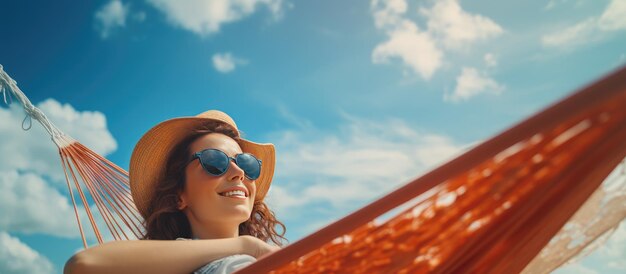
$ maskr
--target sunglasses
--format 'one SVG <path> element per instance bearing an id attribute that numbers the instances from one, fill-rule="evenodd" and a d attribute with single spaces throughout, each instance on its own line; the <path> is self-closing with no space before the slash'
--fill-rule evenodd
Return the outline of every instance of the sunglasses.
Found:
<path id="1" fill-rule="evenodd" d="M 251 180 L 255 180 L 260 176 L 262 160 L 257 159 L 254 155 L 247 153 L 236 154 L 235 157 L 230 157 L 222 151 L 215 149 L 206 149 L 201 151 L 194 153 L 193 158 L 188 162 L 190 163 L 196 159 L 199 159 L 201 165 L 206 172 L 214 176 L 221 176 L 227 171 L 230 165 L 230 160 L 234 161 L 236 165 L 244 171 L 245 177 Z"/>

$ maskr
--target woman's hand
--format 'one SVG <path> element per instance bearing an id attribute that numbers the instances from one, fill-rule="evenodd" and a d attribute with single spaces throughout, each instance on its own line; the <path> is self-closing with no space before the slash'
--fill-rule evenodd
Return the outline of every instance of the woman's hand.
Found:
<path id="1" fill-rule="evenodd" d="M 245 251 L 245 253 L 258 259 L 259 258 L 266 255 L 271 253 L 280 249 L 281 248 L 267 243 L 253 236 L 245 235 L 240 237 L 243 242 L 243 246 Z"/>

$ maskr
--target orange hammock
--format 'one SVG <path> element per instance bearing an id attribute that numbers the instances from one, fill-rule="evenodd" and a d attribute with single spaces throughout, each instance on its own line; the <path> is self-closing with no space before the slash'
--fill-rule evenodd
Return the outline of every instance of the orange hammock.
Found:
<path id="1" fill-rule="evenodd" d="M 604 191 L 601 185 L 626 155 L 626 66 L 616 72 L 576 93 L 404 186 L 338 221 L 252 264 L 237 273 L 425 273 L 519 273 L 545 273 L 551 271 L 610 233 L 626 216 L 626 183 L 618 176 L 612 177 L 618 187 L 609 192 Z M 85 247 L 87 243 L 72 189 L 74 184 L 99 244 L 104 241 L 100 221 L 104 223 L 114 240 L 138 238 L 142 234 L 141 218 L 132 202 L 128 186 L 128 173 L 59 131 L 38 109 L 34 107 L 0 66 L 0 87 L 7 90 L 23 104 L 28 115 L 39 121 L 50 134 L 59 149 L 77 219 Z M 383 221 L 384 214 L 398 208 L 404 208 L 403 212 Z M 93 201 L 103 218 L 95 218 L 88 205 Z"/>

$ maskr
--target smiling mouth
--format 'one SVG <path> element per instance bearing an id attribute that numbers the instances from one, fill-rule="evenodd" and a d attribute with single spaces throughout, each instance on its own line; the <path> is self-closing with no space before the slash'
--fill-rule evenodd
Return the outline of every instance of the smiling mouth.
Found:
<path id="1" fill-rule="evenodd" d="M 234 198 L 243 199 L 247 198 L 246 194 L 244 191 L 238 190 L 232 190 L 234 191 L 230 191 L 219 193 L 220 196 L 222 196 L 230 198 Z"/>

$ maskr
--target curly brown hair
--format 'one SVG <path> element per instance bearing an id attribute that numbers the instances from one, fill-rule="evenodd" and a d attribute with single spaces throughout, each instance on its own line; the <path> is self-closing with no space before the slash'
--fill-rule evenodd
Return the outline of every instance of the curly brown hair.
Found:
<path id="1" fill-rule="evenodd" d="M 147 216 L 144 222 L 145 232 L 142 239 L 163 240 L 173 240 L 179 238 L 192 238 L 191 227 L 185 214 L 178 209 L 178 194 L 183 190 L 185 182 L 185 168 L 190 154 L 189 147 L 198 138 L 210 133 L 221 133 L 239 141 L 237 134 L 231 127 L 222 123 L 214 122 L 207 122 L 195 130 L 175 146 L 167 161 L 165 178 L 157 184 L 154 197 L 150 203 Z M 239 225 L 239 235 L 248 235 L 256 237 L 266 242 L 270 240 L 281 247 L 287 240 L 284 236 L 286 229 L 283 223 L 277 220 L 274 214 L 263 201 L 255 201 L 253 207 L 250 218 Z M 276 227 L 280 227 L 281 232 L 276 231 Z"/>

